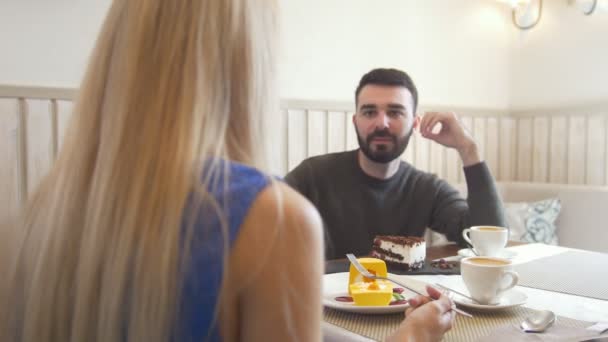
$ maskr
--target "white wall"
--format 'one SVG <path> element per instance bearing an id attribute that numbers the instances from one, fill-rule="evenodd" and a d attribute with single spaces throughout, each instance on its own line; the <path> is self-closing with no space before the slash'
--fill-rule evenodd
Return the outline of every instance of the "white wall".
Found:
<path id="1" fill-rule="evenodd" d="M 355 87 L 360 77 L 371 68 L 382 66 L 393 66 L 407 70 L 418 84 L 422 103 L 437 105 L 453 105 L 471 107 L 508 108 L 509 56 L 509 23 L 506 9 L 493 1 L 481 0 L 384 0 L 380 1 L 358 0 L 284 0 L 284 29 L 283 96 L 290 98 L 352 100 Z"/>
<path id="2" fill-rule="evenodd" d="M 112 0 L 0 0 L 0 84 L 71 87 L 77 87 L 81 78 L 103 18 Z"/>
<path id="3" fill-rule="evenodd" d="M 419 85 L 423 103 L 498 108 L 505 108 L 508 104 L 508 38 L 505 33 L 505 17 L 492 2 L 483 0 L 405 0 L 370 1 L 366 0 L 283 0 L 283 54 L 281 86 L 283 98 L 350 100 L 357 81 L 363 73 L 376 66 L 395 66 L 409 71 Z M 86 60 L 110 0 L 0 0 L 0 40 L 3 52 L 0 56 L 0 83 L 76 87 L 81 77 Z"/>
<path id="4" fill-rule="evenodd" d="M 565 1 L 544 1 L 543 19 L 531 30 L 523 32 L 515 29 L 512 30 L 513 47 L 511 90 L 511 107 L 516 110 L 543 107 L 578 106 L 598 102 L 608 103 L 608 1 L 600 0 L 603 7 L 590 16 L 586 16 Z"/>
<path id="5" fill-rule="evenodd" d="M 600 12 L 591 17 L 584 16 L 561 0 L 545 1 L 545 12 L 539 26 L 524 34 L 511 26 L 508 7 L 495 1 L 480 0 L 281 0 L 283 11 L 283 46 L 281 64 L 281 94 L 283 98 L 316 99 L 351 101 L 356 83 L 363 73 L 377 66 L 394 66 L 408 71 L 419 85 L 421 104 L 499 109 L 584 103 L 608 98 L 608 87 L 603 80 L 608 79 L 608 43 L 608 12 Z M 0 84 L 9 84 L 77 87 L 101 23 L 111 0 L 0 0 Z"/>

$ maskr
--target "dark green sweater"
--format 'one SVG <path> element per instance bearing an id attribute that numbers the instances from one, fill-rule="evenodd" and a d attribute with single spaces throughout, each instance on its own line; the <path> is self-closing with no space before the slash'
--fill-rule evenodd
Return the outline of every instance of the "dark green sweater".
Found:
<path id="1" fill-rule="evenodd" d="M 373 239 L 376 235 L 388 235 L 423 236 L 427 227 L 437 232 L 445 234 L 449 240 L 463 244 L 461 233 L 464 228 L 475 225 L 492 225 L 505 226 L 501 200 L 497 192 L 493 178 L 484 162 L 464 168 L 468 191 L 468 197 L 465 201 L 451 185 L 433 174 L 425 173 L 402 161 L 396 174 L 385 181 L 368 176 L 359 166 L 356 151 L 329 154 L 310 158 L 304 161 L 285 177 L 286 182 L 306 197 L 317 207 L 324 221 L 326 240 L 326 259 L 343 258 L 347 252 L 365 256 L 371 250 Z"/>

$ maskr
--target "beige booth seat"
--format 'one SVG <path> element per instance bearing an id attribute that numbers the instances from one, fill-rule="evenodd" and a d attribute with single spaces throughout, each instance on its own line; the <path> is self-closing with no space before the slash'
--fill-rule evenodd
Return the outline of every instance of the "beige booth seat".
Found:
<path id="1" fill-rule="evenodd" d="M 558 198 L 561 202 L 561 210 L 556 223 L 559 245 L 568 247 L 608 253 L 608 186 L 586 186 L 517 182 L 508 182 L 506 183 L 498 183 L 498 187 L 504 202 L 534 202 L 550 198 Z M 440 244 L 442 240 L 436 236 L 432 237 L 427 233 L 427 239 L 431 239 L 431 245 Z M 466 184 L 455 184 L 457 189 L 466 197 Z"/>

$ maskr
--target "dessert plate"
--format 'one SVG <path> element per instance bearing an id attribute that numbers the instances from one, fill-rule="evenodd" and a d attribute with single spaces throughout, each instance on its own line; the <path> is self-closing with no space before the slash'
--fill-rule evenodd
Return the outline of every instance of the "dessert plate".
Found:
<path id="1" fill-rule="evenodd" d="M 504 249 L 495 257 L 509 259 L 513 259 L 517 254 L 514 250 Z M 477 256 L 468 248 L 463 248 L 465 249 L 461 249 L 458 251 L 458 255 L 464 257 L 468 257 Z"/>
<path id="2" fill-rule="evenodd" d="M 467 298 L 465 298 L 456 294 L 453 300 L 458 305 L 477 310 L 492 311 L 505 309 L 522 305 L 526 303 L 527 299 L 527 295 L 521 291 L 514 289 L 512 289 L 504 293 L 499 303 L 495 305 L 486 305 L 474 303 L 474 302 Z"/>
<path id="3" fill-rule="evenodd" d="M 323 284 L 322 301 L 324 306 L 326 307 L 343 311 L 367 314 L 379 314 L 400 313 L 404 312 L 410 306 L 407 303 L 394 305 L 382 306 L 358 306 L 351 302 L 344 302 L 336 300 L 336 298 L 349 296 L 348 292 L 349 272 L 340 272 L 342 273 L 325 274 L 323 277 Z M 407 299 L 414 297 L 415 293 L 405 290 L 401 294 Z"/>

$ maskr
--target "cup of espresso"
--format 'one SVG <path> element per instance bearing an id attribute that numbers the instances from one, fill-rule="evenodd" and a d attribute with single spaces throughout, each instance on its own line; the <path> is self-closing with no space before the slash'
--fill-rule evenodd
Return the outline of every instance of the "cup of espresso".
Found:
<path id="1" fill-rule="evenodd" d="M 477 255 L 482 256 L 498 256 L 499 254 L 506 245 L 508 240 L 508 231 L 505 227 L 489 226 L 475 226 L 463 230 L 462 235 L 465 240 L 473 246 Z"/>
<path id="2" fill-rule="evenodd" d="M 507 259 L 491 257 L 469 257 L 461 260 L 461 274 L 464 282 L 472 298 L 481 304 L 488 305 L 495 305 L 499 303 L 502 296 L 506 291 L 514 287 L 518 282 L 519 278 L 517 273 L 513 271 L 513 266 L 511 261 Z"/>

